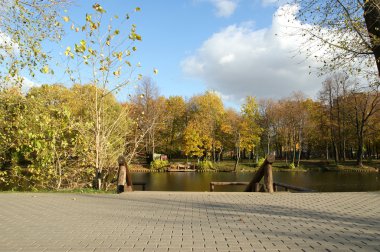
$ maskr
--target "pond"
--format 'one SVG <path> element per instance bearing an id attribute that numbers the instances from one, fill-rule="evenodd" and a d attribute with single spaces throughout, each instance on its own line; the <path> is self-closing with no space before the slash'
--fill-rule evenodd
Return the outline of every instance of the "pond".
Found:
<path id="1" fill-rule="evenodd" d="M 273 172 L 274 181 L 312 189 L 321 192 L 333 192 L 366 191 L 380 191 L 380 173 L 367 173 L 345 172 L 331 172 L 310 171 L 306 172 Z M 212 181 L 223 181 L 227 182 L 238 181 L 244 181 L 249 182 L 253 176 L 253 173 L 243 173 L 205 172 L 201 173 L 195 172 L 170 172 L 166 173 L 132 173 L 132 180 L 136 182 L 146 182 L 146 190 L 151 191 L 209 191 L 209 183 Z M 243 191 L 245 186 L 216 186 L 214 191 Z M 134 190 L 141 190 L 140 186 L 136 185 Z"/>

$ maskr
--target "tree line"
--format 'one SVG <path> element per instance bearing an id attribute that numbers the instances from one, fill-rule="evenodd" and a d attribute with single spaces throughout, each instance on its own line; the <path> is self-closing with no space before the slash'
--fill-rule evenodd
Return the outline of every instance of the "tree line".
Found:
<path id="1" fill-rule="evenodd" d="M 239 112 L 225 107 L 219 95 L 211 91 L 186 99 L 180 96 L 165 97 L 160 95 L 154 82 L 149 78 L 143 78 L 135 92 L 127 102 L 118 102 L 112 93 L 93 85 L 74 85 L 70 88 L 60 85 L 46 85 L 31 88 L 25 95 L 17 88 L 3 89 L 0 93 L 0 165 L 0 180 L 7 189 L 39 189 L 96 187 L 106 189 L 110 187 L 116 176 L 116 160 L 119 155 L 126 155 L 129 164 L 156 153 L 163 153 L 172 158 L 188 158 L 218 162 L 224 159 L 234 159 L 237 166 L 241 159 L 249 159 L 253 162 L 269 153 L 275 153 L 277 158 L 283 159 L 290 165 L 298 166 L 301 159 L 333 159 L 337 163 L 352 159 L 356 159 L 358 165 L 362 165 L 363 158 L 374 159 L 379 158 L 380 144 L 379 95 L 376 88 L 361 90 L 344 74 L 334 74 L 325 80 L 319 93 L 319 99 L 313 100 L 300 93 L 295 93 L 290 97 L 279 100 L 258 100 L 253 97 L 247 97 Z M 99 118 L 100 108 L 103 114 Z"/>

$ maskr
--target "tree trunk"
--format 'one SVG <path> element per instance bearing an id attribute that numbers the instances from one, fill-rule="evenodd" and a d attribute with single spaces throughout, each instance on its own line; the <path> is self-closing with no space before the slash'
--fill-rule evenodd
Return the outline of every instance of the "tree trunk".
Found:
<path id="1" fill-rule="evenodd" d="M 358 138 L 359 144 L 358 143 L 357 159 L 357 165 L 361 167 L 363 166 L 362 160 L 363 150 L 363 144 L 362 140 L 359 140 Z"/>
<path id="2" fill-rule="evenodd" d="M 358 138 L 358 142 L 357 159 L 357 165 L 361 167 L 363 166 L 362 159 L 363 159 L 362 155 L 363 157 L 363 134 L 362 129 L 360 133 L 359 131 Z"/>
<path id="3" fill-rule="evenodd" d="M 380 47 L 379 43 L 380 33 L 380 0 L 367 0 L 369 1 L 364 1 L 364 17 L 367 29 L 371 42 L 372 47 L 371 49 L 374 55 L 378 71 L 378 75 L 380 75 Z"/>
<path id="4" fill-rule="evenodd" d="M 299 167 L 300 163 L 301 154 L 302 148 L 301 149 L 302 143 L 302 132 L 303 131 L 299 130 L 299 145 L 298 156 L 297 167 Z"/>
<path id="5" fill-rule="evenodd" d="M 296 152 L 296 143 L 294 143 L 293 148 L 292 163 L 295 164 Z"/>
<path id="6" fill-rule="evenodd" d="M 334 156 L 335 163 L 338 164 L 339 162 L 339 154 L 338 150 L 337 145 L 333 139 L 332 143 Z"/>
<path id="7" fill-rule="evenodd" d="M 240 149 L 238 146 L 236 149 L 236 159 L 234 167 L 234 172 L 237 172 L 239 162 L 240 158 Z"/>
<path id="8" fill-rule="evenodd" d="M 222 157 L 223 147 L 222 148 L 221 146 L 220 151 L 218 154 L 218 162 L 221 162 Z"/>

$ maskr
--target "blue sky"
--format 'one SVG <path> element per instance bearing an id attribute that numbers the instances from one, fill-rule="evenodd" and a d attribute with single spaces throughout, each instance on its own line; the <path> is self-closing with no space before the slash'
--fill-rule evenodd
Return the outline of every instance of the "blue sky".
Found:
<path id="1" fill-rule="evenodd" d="M 134 14 L 131 19 L 137 26 L 137 32 L 142 35 L 143 41 L 137 44 L 138 50 L 134 58 L 142 64 L 140 71 L 143 75 L 151 76 L 159 88 L 161 94 L 166 96 L 179 95 L 189 98 L 194 95 L 202 93 L 207 90 L 213 90 L 219 93 L 227 106 L 238 108 L 245 96 L 250 95 L 260 98 L 270 98 L 277 99 L 288 96 L 293 92 L 301 90 L 309 96 L 315 96 L 322 80 L 314 74 L 309 75 L 309 65 L 314 66 L 319 65 L 307 59 L 295 51 L 301 42 L 297 36 L 288 36 L 285 20 L 293 19 L 297 9 L 290 6 L 282 6 L 270 0 L 112 0 L 98 1 L 106 10 L 109 16 L 117 15 L 121 16 L 137 7 L 141 7 L 141 12 Z M 67 14 L 74 21 L 83 20 L 86 12 L 92 12 L 91 7 L 94 1 L 79 1 L 69 8 Z M 55 67 L 56 77 L 44 77 L 38 80 L 32 80 L 38 82 L 68 82 L 62 73 L 62 66 Z M 60 47 L 53 47 L 53 51 L 62 53 L 69 44 L 81 40 L 73 32 L 61 42 Z M 160 70 L 158 75 L 153 74 L 153 68 Z M 57 56 L 56 61 L 62 61 L 62 56 Z"/>

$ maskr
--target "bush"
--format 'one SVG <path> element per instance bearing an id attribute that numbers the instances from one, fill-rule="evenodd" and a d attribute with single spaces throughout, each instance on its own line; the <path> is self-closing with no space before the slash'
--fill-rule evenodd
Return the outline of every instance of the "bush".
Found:
<path id="1" fill-rule="evenodd" d="M 265 157 L 264 159 L 263 157 L 259 159 L 257 165 L 259 167 L 264 163 L 265 159 Z"/>
<path id="2" fill-rule="evenodd" d="M 166 160 L 155 160 L 150 163 L 150 168 L 156 170 L 160 170 L 168 166 L 169 164 L 170 163 Z"/>
<path id="3" fill-rule="evenodd" d="M 288 166 L 289 169 L 295 169 L 295 164 L 294 163 L 290 163 Z"/>
<path id="4" fill-rule="evenodd" d="M 214 168 L 213 163 L 211 161 L 205 160 L 206 161 L 201 161 L 200 164 L 200 169 L 203 170 L 209 170 Z"/>

